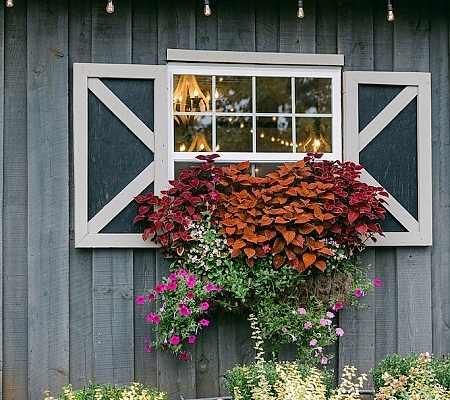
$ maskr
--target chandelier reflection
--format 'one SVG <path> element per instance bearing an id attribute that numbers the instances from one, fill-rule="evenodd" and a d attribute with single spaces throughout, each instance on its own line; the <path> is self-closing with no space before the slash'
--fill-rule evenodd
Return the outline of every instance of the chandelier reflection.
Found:
<path id="1" fill-rule="evenodd" d="M 322 123 L 320 118 L 314 118 L 313 123 L 305 127 L 305 129 L 308 134 L 308 136 L 305 142 L 302 146 L 302 152 L 311 152 L 315 153 L 320 152 L 331 152 L 331 146 L 329 142 L 325 139 L 326 131 L 326 126 Z"/>

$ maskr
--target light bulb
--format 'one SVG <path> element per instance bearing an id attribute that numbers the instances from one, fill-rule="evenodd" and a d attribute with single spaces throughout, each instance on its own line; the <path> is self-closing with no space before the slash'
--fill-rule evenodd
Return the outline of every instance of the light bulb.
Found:
<path id="1" fill-rule="evenodd" d="M 305 15 L 303 7 L 303 1 L 301 0 L 298 1 L 298 6 L 297 17 L 301 19 L 304 18 Z"/>
<path id="2" fill-rule="evenodd" d="M 212 12 L 210 7 L 210 3 L 209 0 L 204 0 L 204 9 L 203 11 L 205 16 L 210 16 Z"/>
<path id="3" fill-rule="evenodd" d="M 391 22 L 395 20 L 395 17 L 393 11 L 393 7 L 389 0 L 388 2 L 387 9 L 387 20 Z"/>
<path id="4" fill-rule="evenodd" d="M 6 7 L 10 8 L 14 6 L 14 1 L 12 0 L 6 0 Z"/>
<path id="5" fill-rule="evenodd" d="M 113 13 L 115 8 L 114 7 L 113 1 L 112 0 L 108 0 L 107 3 L 106 9 L 107 13 Z"/>

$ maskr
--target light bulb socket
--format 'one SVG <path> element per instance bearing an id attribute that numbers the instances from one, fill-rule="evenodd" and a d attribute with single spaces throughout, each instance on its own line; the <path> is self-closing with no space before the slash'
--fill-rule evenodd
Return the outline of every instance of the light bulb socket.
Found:
<path id="1" fill-rule="evenodd" d="M 210 1 L 208 0 L 204 0 L 204 7 L 203 12 L 205 16 L 210 16 L 212 12 L 211 9 L 210 5 Z"/>
<path id="2" fill-rule="evenodd" d="M 388 1 L 387 8 L 387 20 L 391 22 L 394 21 L 395 17 L 393 11 L 393 7 L 390 1 Z"/>
<path id="3" fill-rule="evenodd" d="M 301 19 L 304 18 L 305 14 L 304 13 L 303 2 L 302 0 L 298 0 L 298 4 L 297 17 Z"/>
<path id="4" fill-rule="evenodd" d="M 108 0 L 107 2 L 106 9 L 107 13 L 111 13 L 110 14 L 114 12 L 115 8 L 112 0 Z"/>

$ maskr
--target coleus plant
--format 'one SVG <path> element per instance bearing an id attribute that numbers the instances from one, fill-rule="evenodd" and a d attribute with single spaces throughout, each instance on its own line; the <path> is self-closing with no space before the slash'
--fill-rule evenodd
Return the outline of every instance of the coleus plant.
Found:
<path id="1" fill-rule="evenodd" d="M 286 163 L 265 177 L 255 177 L 247 173 L 249 161 L 227 167 L 217 168 L 212 165 L 218 154 L 197 156 L 202 164 L 183 171 L 178 178 L 169 182 L 172 187 L 162 193 L 162 198 L 151 193 L 134 198 L 140 205 L 138 214 L 133 222 L 146 221 L 143 237 L 161 244 L 164 252 L 183 254 L 185 244 L 190 240 L 189 229 L 190 223 L 201 219 L 202 212 L 210 211 L 212 224 L 218 224 L 232 249 L 231 257 L 243 256 L 248 266 L 253 266 L 256 258 L 273 257 L 273 264 L 277 269 L 286 263 L 301 273 L 313 266 L 323 272 L 326 268 L 327 257 L 332 255 L 332 250 L 327 247 L 327 239 L 332 239 L 351 253 L 355 247 L 362 248 L 367 237 L 375 241 L 374 233 L 382 234 L 382 229 L 377 220 L 384 218 L 385 210 L 382 205 L 387 194 L 383 188 L 371 186 L 359 180 L 362 166 L 349 162 L 318 160 L 320 155 L 309 154 L 302 160 L 292 163 Z"/>

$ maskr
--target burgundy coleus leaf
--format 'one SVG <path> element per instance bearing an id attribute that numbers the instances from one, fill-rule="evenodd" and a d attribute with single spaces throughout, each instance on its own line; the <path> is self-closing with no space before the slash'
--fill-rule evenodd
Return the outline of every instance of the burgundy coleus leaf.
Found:
<path id="1" fill-rule="evenodd" d="M 359 212 L 355 211 L 352 211 L 348 213 L 348 220 L 350 224 L 354 224 L 353 223 L 357 218 L 358 220 L 359 214 L 360 216 Z"/>

